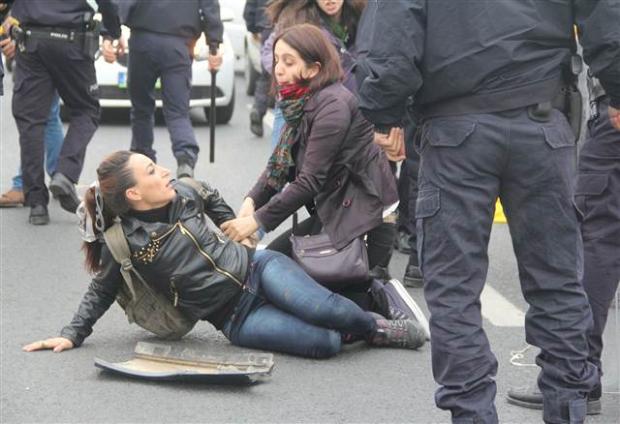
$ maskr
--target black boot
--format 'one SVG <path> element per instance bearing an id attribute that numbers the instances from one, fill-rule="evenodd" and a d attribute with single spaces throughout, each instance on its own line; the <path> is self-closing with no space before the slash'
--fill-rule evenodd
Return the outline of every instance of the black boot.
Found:
<path id="1" fill-rule="evenodd" d="M 70 213 L 74 213 L 79 205 L 80 201 L 73 182 L 63 174 L 56 172 L 52 177 L 49 187 L 49 189 L 52 193 L 54 198 L 58 199 L 62 208 Z"/>
<path id="2" fill-rule="evenodd" d="M 250 113 L 250 129 L 253 134 L 259 137 L 262 137 L 264 132 L 263 128 L 263 124 L 262 117 L 261 117 L 256 109 L 252 109 Z"/>
<path id="3" fill-rule="evenodd" d="M 35 205 L 31 207 L 29 219 L 29 223 L 33 225 L 47 225 L 50 221 L 48 211 L 46 205 Z"/>
<path id="4" fill-rule="evenodd" d="M 508 403 L 526 408 L 542 410 L 543 408 L 543 396 L 537 386 L 532 387 L 511 388 L 507 391 L 507 399 Z M 602 406 L 601 403 L 602 387 L 599 385 L 588 394 L 587 401 L 587 415 L 597 415 L 601 413 Z"/>

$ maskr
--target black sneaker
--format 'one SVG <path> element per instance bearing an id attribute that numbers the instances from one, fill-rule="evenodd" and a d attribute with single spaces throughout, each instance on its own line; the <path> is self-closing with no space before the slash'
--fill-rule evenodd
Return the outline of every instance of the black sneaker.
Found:
<path id="1" fill-rule="evenodd" d="M 259 137 L 262 137 L 264 133 L 263 126 L 263 121 L 261 117 L 258 112 L 254 109 L 250 112 L 250 129 L 253 134 Z"/>
<path id="2" fill-rule="evenodd" d="M 400 252 L 404 254 L 408 255 L 412 253 L 410 242 L 410 234 L 404 231 L 399 231 L 394 241 L 394 247 Z"/>
<path id="3" fill-rule="evenodd" d="M 59 201 L 62 208 L 70 213 L 74 213 L 79 205 L 80 201 L 76 191 L 74 183 L 71 181 L 64 175 L 58 172 L 56 172 L 52 177 L 49 187 L 49 189 L 53 195 L 53 197 Z"/>
<path id="4" fill-rule="evenodd" d="M 403 280 L 405 286 L 413 288 L 423 288 L 423 277 L 419 267 L 414 265 L 408 264 L 404 275 Z"/>
<path id="5" fill-rule="evenodd" d="M 541 410 L 543 409 L 543 397 L 538 387 L 522 387 L 518 388 L 512 388 L 507 391 L 507 399 L 508 403 L 526 408 Z M 587 402 L 587 415 L 596 415 L 601 414 L 602 406 L 601 401 L 602 389 L 600 385 L 592 390 L 588 395 Z"/>
<path id="6" fill-rule="evenodd" d="M 384 347 L 394 347 L 412 349 L 417 349 L 425 344 L 426 338 L 423 330 L 414 320 L 388 320 L 382 317 L 376 318 L 377 328 L 367 339 L 368 343 L 373 346 Z"/>
<path id="7" fill-rule="evenodd" d="M 417 321 L 424 331 L 426 340 L 430 340 L 430 334 L 429 323 L 421 308 L 408 292 L 401 282 L 396 279 L 390 279 L 384 286 L 384 291 L 386 295 L 389 307 L 390 315 L 390 319 L 409 319 Z"/>
<path id="8" fill-rule="evenodd" d="M 29 219 L 29 223 L 33 225 L 47 225 L 50 221 L 47 207 L 44 205 L 35 205 L 31 207 Z"/>

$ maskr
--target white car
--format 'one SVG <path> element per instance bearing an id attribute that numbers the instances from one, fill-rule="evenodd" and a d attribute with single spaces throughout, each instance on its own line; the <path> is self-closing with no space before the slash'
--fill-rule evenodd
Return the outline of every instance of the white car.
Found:
<path id="1" fill-rule="evenodd" d="M 100 98 L 100 104 L 102 108 L 131 108 L 127 86 L 127 56 L 131 53 L 127 51 L 124 57 L 120 58 L 117 62 L 109 64 L 100 56 L 95 62 L 95 66 L 99 88 Z M 235 64 L 235 55 L 229 38 L 225 29 L 223 39 L 223 44 L 219 47 L 223 55 L 223 63 L 216 77 L 216 124 L 222 124 L 229 122 L 233 115 L 235 104 L 234 68 Z M 205 37 L 203 33 L 196 44 L 194 54 L 195 58 L 192 67 L 192 86 L 190 96 L 190 108 L 203 107 L 208 118 L 211 105 L 210 95 L 211 91 L 211 74 L 208 68 L 208 48 L 205 42 Z M 156 106 L 161 109 L 162 105 L 159 80 L 156 85 Z M 232 20 L 232 14 L 225 9 L 221 9 L 221 16 L 223 23 Z M 130 30 L 123 26 L 123 33 L 128 40 L 130 34 Z"/>

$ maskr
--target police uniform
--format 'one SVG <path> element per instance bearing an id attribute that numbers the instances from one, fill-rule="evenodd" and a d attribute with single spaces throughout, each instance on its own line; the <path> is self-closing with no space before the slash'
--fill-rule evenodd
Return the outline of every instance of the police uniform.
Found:
<path id="1" fill-rule="evenodd" d="M 439 2 L 427 0 L 399 0 L 390 2 L 371 1 L 374 25 L 370 53 L 359 66 L 366 75 L 360 87 L 360 106 L 366 117 L 382 129 L 400 125 L 408 96 L 413 94 L 420 118 L 416 144 L 422 157 L 416 211 L 419 255 L 430 319 L 433 375 L 440 386 L 436 394 L 436 405 L 451 412 L 454 423 L 498 423 L 495 405 L 497 362 L 481 324 L 480 295 L 485 283 L 488 264 L 488 246 L 496 198 L 500 198 L 506 212 L 518 265 L 522 291 L 529 305 L 525 321 L 526 341 L 542 349 L 535 362 L 542 368 L 537 382 L 544 397 L 543 419 L 549 423 L 582 423 L 586 416 L 586 394 L 598 383 L 597 369 L 588 359 L 587 331 L 592 327 L 592 314 L 581 283 L 582 249 L 577 212 L 572 201 L 575 169 L 575 136 L 563 112 L 548 106 L 566 92 L 573 22 L 581 28 L 585 59 L 602 82 L 614 106 L 620 105 L 620 49 L 618 30 L 620 10 L 607 1 L 571 0 L 549 2 L 520 0 Z"/>
<path id="2" fill-rule="evenodd" d="M 204 28 L 208 44 L 215 48 L 222 42 L 223 28 L 220 17 L 218 0 L 194 0 L 178 2 L 173 0 L 145 1 L 139 0 L 120 4 L 124 24 L 131 28 L 131 36 L 129 42 L 128 87 L 132 105 L 131 114 L 132 133 L 131 150 L 146 155 L 156 162 L 156 152 L 153 148 L 154 134 L 155 87 L 158 77 L 161 82 L 161 96 L 163 103 L 163 111 L 172 143 L 172 151 L 180 167 L 183 163 L 193 169 L 197 159 L 199 149 L 190 120 L 189 109 L 192 74 L 193 47 Z"/>
<path id="3" fill-rule="evenodd" d="M 100 110 L 98 99 L 98 89 L 92 53 L 94 49 L 98 49 L 99 36 L 91 29 L 93 12 L 85 0 L 15 0 L 11 12 L 20 23 L 22 37 L 18 41 L 12 104 L 13 115 L 19 132 L 25 200 L 25 204 L 31 206 L 31 221 L 36 208 L 47 216 L 46 207 L 49 197 L 44 175 L 44 130 L 56 89 L 57 90 L 71 118 L 51 184 L 60 183 L 58 193 L 63 207 L 71 212 L 75 211 L 77 196 L 73 186 L 80 178 L 87 146 L 98 126 Z M 115 4 L 108 0 L 96 0 L 110 37 L 116 38 L 120 37 L 120 24 Z"/>
<path id="4" fill-rule="evenodd" d="M 592 114 L 589 121 L 587 138 L 580 151 L 575 192 L 575 203 L 582 214 L 581 231 L 583 240 L 584 260 L 583 286 L 588 297 L 593 317 L 593 326 L 588 333 L 589 351 L 589 360 L 598 368 L 599 380 L 597 386 L 588 394 L 588 414 L 597 414 L 601 412 L 601 397 L 602 389 L 600 379 L 603 373 L 601 360 L 603 345 L 603 334 L 607 320 L 609 310 L 620 281 L 620 132 L 611 125 L 608 114 L 609 98 L 597 79 L 589 77 L 589 87 L 592 109 Z M 507 397 L 509 402 L 529 408 L 537 409 L 541 407 L 540 391 L 529 387 L 508 390 Z"/>

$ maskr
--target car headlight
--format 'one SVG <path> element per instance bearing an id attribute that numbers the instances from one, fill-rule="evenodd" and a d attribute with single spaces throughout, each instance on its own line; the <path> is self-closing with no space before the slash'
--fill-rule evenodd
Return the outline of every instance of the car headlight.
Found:
<path id="1" fill-rule="evenodd" d="M 209 49 L 206 43 L 206 39 L 203 33 L 195 44 L 194 49 L 194 60 L 199 61 L 207 60 L 209 55 Z M 227 55 L 228 51 L 232 49 L 229 40 L 224 36 L 224 41 L 219 47 L 220 52 L 223 56 Z"/>

